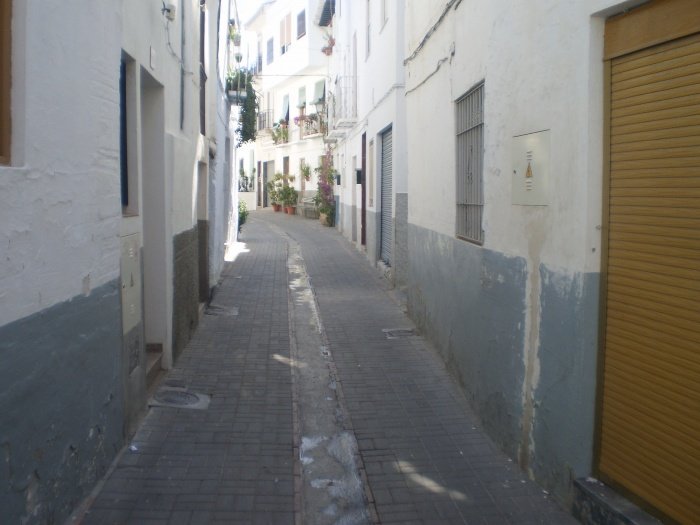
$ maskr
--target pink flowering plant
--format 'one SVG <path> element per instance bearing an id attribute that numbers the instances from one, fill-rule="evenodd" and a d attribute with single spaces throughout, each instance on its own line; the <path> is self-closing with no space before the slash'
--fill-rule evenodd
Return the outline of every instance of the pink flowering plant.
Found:
<path id="1" fill-rule="evenodd" d="M 335 200 L 333 188 L 336 171 L 333 168 L 328 154 L 322 164 L 314 170 L 318 176 L 317 191 L 314 197 L 314 202 L 319 212 L 325 214 L 330 218 L 334 217 L 335 207 Z"/>

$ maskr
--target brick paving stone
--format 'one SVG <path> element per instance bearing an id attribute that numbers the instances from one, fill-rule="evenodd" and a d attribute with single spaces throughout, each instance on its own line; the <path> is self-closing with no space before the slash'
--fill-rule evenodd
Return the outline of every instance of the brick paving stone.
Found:
<path id="1" fill-rule="evenodd" d="M 320 310 L 320 315 L 342 390 L 347 429 L 355 433 L 365 477 L 379 522 L 409 524 L 563 524 L 576 523 L 506 458 L 479 427 L 464 396 L 439 357 L 422 338 L 388 339 L 382 329 L 414 327 L 392 295 L 388 284 L 339 233 L 314 221 L 264 211 L 252 212 L 241 237 L 250 251 L 240 254 L 235 262 L 227 263 L 213 300 L 216 305 L 238 308 L 238 316 L 203 315 L 199 327 L 166 379 L 182 381 L 189 390 L 212 395 L 208 410 L 150 408 L 132 441 L 135 451 L 125 450 L 83 520 L 83 524 L 244 524 L 295 524 L 295 475 L 293 401 L 288 317 L 287 241 L 277 233 L 282 229 L 299 244 Z"/>

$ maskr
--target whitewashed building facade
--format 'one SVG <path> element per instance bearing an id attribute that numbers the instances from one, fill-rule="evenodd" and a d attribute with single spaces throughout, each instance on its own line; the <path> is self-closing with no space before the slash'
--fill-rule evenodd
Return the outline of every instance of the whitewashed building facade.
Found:
<path id="1" fill-rule="evenodd" d="M 326 91 L 327 57 L 320 50 L 325 45 L 324 32 L 313 22 L 320 4 L 317 0 L 296 0 L 285 2 L 273 0 L 263 3 L 246 24 L 245 30 L 255 33 L 255 83 L 259 98 L 258 129 L 255 147 L 242 149 L 237 170 L 243 169 L 250 175 L 255 168 L 256 206 L 270 206 L 266 186 L 278 172 L 289 177 L 289 184 L 297 190 L 300 200 L 315 194 L 316 180 L 314 172 L 324 151 L 321 115 L 325 103 Z M 301 168 L 304 164 L 311 168 L 311 178 L 307 181 L 301 175 Z"/>
<path id="2" fill-rule="evenodd" d="M 345 236 L 365 253 L 372 264 L 379 262 L 386 268 L 393 282 L 400 286 L 405 285 L 407 268 L 406 237 L 407 214 L 406 123 L 403 58 L 405 2 L 401 0 L 392 1 L 356 2 L 326 1 L 327 10 L 334 10 L 329 24 L 335 43 L 332 52 L 329 70 L 328 135 L 333 144 L 334 164 L 340 175 L 340 183 L 336 188 L 338 199 L 338 227 Z"/>

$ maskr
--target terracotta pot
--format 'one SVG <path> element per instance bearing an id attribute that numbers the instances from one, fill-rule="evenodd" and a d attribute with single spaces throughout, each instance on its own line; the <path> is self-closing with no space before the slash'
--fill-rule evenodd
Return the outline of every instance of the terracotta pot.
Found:
<path id="1" fill-rule="evenodd" d="M 324 213 L 319 213 L 319 220 L 322 225 L 326 226 L 330 226 L 330 219 L 328 215 Z"/>
<path id="2" fill-rule="evenodd" d="M 279 204 L 273 203 L 272 205 L 273 209 L 275 212 L 279 212 L 280 211 L 282 206 Z"/>

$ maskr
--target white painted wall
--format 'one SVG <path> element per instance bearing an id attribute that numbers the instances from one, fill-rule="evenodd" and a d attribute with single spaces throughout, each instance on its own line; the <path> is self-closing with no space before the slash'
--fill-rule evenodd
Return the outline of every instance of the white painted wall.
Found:
<path id="1" fill-rule="evenodd" d="M 81 294 L 117 278 L 119 274 L 119 223 L 121 218 L 119 168 L 118 93 L 120 16 L 119 4 L 111 2 L 66 3 L 55 0 L 28 0 L 14 3 L 13 23 L 12 146 L 12 167 L 0 167 L 0 326 Z"/>
<path id="2" fill-rule="evenodd" d="M 528 257 L 536 240 L 539 261 L 565 271 L 599 271 L 602 179 L 602 103 L 603 81 L 602 42 L 603 17 L 593 16 L 604 9 L 608 14 L 623 5 L 619 2 L 595 0 L 566 3 L 549 0 L 515 3 L 504 0 L 458 2 L 419 51 L 419 43 L 442 13 L 446 2 L 434 0 L 412 4 L 407 16 L 407 85 L 408 143 L 422 145 L 408 150 L 409 194 L 418 197 L 409 199 L 409 222 L 453 237 L 455 233 L 455 177 L 454 102 L 474 85 L 485 78 L 484 246 L 503 253 Z M 511 205 L 512 142 L 514 136 L 546 129 L 551 131 L 550 203 L 546 208 Z"/>

